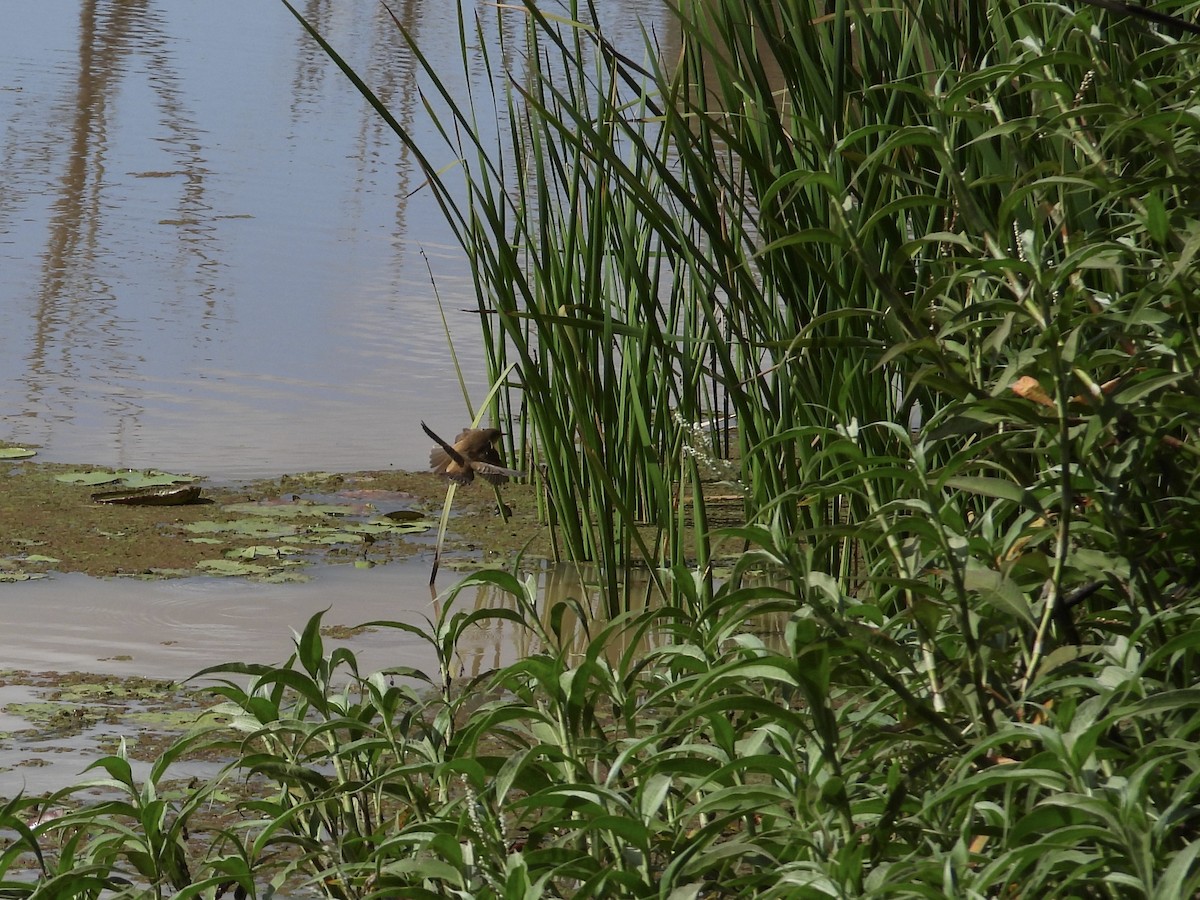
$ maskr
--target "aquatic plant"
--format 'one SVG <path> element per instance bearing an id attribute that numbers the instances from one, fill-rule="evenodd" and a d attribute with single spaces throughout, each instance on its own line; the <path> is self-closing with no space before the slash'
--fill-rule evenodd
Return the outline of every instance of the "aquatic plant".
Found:
<path id="1" fill-rule="evenodd" d="M 510 596 L 511 605 L 468 610 L 449 601 L 426 627 L 380 621 L 371 625 L 420 634 L 435 649 L 439 672 L 360 672 L 353 653 L 323 648 L 320 615 L 312 617 L 284 665 L 224 664 L 201 673 L 221 680 L 209 726 L 168 751 L 139 785 L 119 754 L 97 763 L 110 776 L 97 783 L 119 794 L 29 826 L 29 800 L 12 801 L 0 814 L 16 838 L 0 857 L 0 876 L 35 849 L 42 881 L 0 880 L 3 896 L 263 896 L 309 890 L 331 898 L 399 896 L 743 896 L 747 897 L 1110 896 L 1184 897 L 1200 891 L 1200 841 L 1193 801 L 1200 779 L 1194 669 L 1200 633 L 1194 603 L 1043 662 L 1023 702 L 983 730 L 963 712 L 979 705 L 968 677 L 947 678 L 932 697 L 919 622 L 840 595 L 832 580 L 804 572 L 783 532 L 761 528 L 753 551 L 708 602 L 689 571 L 674 573 L 692 608 L 658 607 L 603 623 L 582 618 L 587 636 L 581 645 L 561 624 L 584 611 L 571 600 L 541 608 L 535 581 L 502 572 L 478 573 L 452 591 L 483 584 Z M 458 642 L 476 624 L 500 620 L 529 634 L 534 650 L 524 659 L 477 677 L 458 677 Z M 206 741 L 234 758 L 222 779 L 163 789 L 166 767 Z M 1023 659 L 996 646 L 987 673 L 994 684 L 1019 681 Z M 769 563 L 792 575 L 800 590 L 765 586 L 750 573 Z M 82 785 L 47 801 L 69 808 Z"/>
<path id="2" fill-rule="evenodd" d="M 436 648 L 439 673 L 359 673 L 352 653 L 324 653 L 314 619 L 286 666 L 226 665 L 220 693 L 241 736 L 232 769 L 264 791 L 191 859 L 197 895 L 224 877 L 252 896 L 297 877 L 328 896 L 1190 896 L 1200 891 L 1200 828 L 1193 798 L 1200 783 L 1197 426 L 1199 420 L 1197 49 L 1170 29 L 1084 7 L 1006 2 L 818 3 L 714 2 L 678 8 L 679 45 L 648 41 L 643 62 L 610 44 L 589 6 L 555 17 L 531 3 L 488 13 L 523 18 L 526 51 L 490 98 L 455 99 L 436 65 L 408 42 L 440 107 L 452 170 L 431 147 L 419 147 L 355 73 L 346 72 L 410 147 L 473 261 L 494 377 L 514 366 L 499 406 L 528 428 L 514 447 L 545 486 L 548 519 L 568 556 L 601 562 L 607 617 L 562 605 L 540 610 L 532 582 L 504 572 L 472 576 L 512 595 L 512 607 L 447 612 L 419 632 Z M 102 810 L 70 827 L 127 835 L 135 857 L 81 836 L 41 861 L 48 880 L 78 866 L 86 895 L 112 865 L 174 885 L 164 856 Z M 532 635 L 529 658 L 460 684 L 454 650 L 466 628 L 495 617 Z M 623 611 L 622 565 L 651 563 L 665 600 L 648 611 Z M 715 532 L 706 526 L 713 476 L 730 481 L 745 524 Z M 511 122 L 504 154 L 487 145 L 474 117 L 482 99 Z M 730 572 L 714 578 L 715 540 L 738 549 Z M 583 652 L 563 639 L 568 612 L 587 623 Z M 12 845 L 40 847 L 54 824 Z M 463 60 L 475 49 L 462 19 Z"/>
<path id="3" fill-rule="evenodd" d="M 459 97 L 397 19 L 397 30 L 424 72 L 423 88 L 448 110 L 444 149 L 420 146 L 351 70 L 346 71 L 410 148 L 471 259 L 494 377 L 516 366 L 501 404 L 519 422 L 517 455 L 545 485 L 549 520 L 571 559 L 600 561 L 616 597 L 621 566 L 639 560 L 654 566 L 709 562 L 703 455 L 734 463 L 747 522 L 774 515 L 810 546 L 815 566 L 840 578 L 895 565 L 899 546 L 851 536 L 912 487 L 906 468 L 927 470 L 939 491 L 953 486 L 959 520 L 1002 492 L 1031 523 L 1096 485 L 1158 478 L 1164 463 L 1186 470 L 1195 454 L 1184 409 L 1195 396 L 1191 253 L 1194 138 L 1189 53 L 1168 34 L 1085 9 L 1010 4 L 921 3 L 893 9 L 752 1 L 685 5 L 676 10 L 679 35 L 660 36 L 639 63 L 606 40 L 595 10 L 579 3 L 562 18 L 530 4 L 495 11 L 525 21 L 525 46 L 491 98 Z M 846 475 L 827 445 L 842 434 L 859 445 L 864 481 L 833 493 L 820 487 Z M 479 116 L 507 121 L 507 146 L 489 146 Z M 464 66 L 479 48 L 466 17 L 460 22 Z M 1069 542 L 1070 516 L 1062 516 L 1058 550 Z M 1038 384 L 1049 404 L 1019 390 Z M 1151 505 L 1120 490 L 1120 504 Z M 1103 507 L 1125 525 L 1131 512 Z"/>

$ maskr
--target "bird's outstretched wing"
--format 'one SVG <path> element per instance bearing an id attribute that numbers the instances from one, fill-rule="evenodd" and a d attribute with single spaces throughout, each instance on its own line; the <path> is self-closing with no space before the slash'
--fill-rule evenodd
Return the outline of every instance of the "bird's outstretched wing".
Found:
<path id="1" fill-rule="evenodd" d="M 461 484 L 467 484 L 472 481 L 476 472 L 490 482 L 499 485 L 511 478 L 521 478 L 526 475 L 523 471 L 506 467 L 497 449 L 485 441 L 490 434 L 500 435 L 497 431 L 486 432 L 475 429 L 467 429 L 460 433 L 452 446 L 434 432 L 422 420 L 421 425 L 426 434 L 439 445 L 430 452 L 430 464 L 435 472 Z M 482 447 L 479 440 L 473 442 L 470 450 L 463 452 L 466 446 L 464 440 L 473 436 L 483 437 Z"/>
<path id="2" fill-rule="evenodd" d="M 429 428 L 425 422 L 421 421 L 421 426 L 425 433 L 440 446 L 448 458 L 452 460 L 460 466 L 465 467 L 467 463 L 464 457 L 451 445 L 446 442 L 439 436 Z"/>
<path id="3" fill-rule="evenodd" d="M 509 478 L 525 478 L 525 472 L 477 460 L 472 463 L 472 468 L 489 481 L 495 484 L 502 484 Z"/>
<path id="4" fill-rule="evenodd" d="M 435 473 L 446 477 L 462 485 L 468 484 L 473 480 L 474 474 L 473 466 L 451 445 L 446 442 L 428 427 L 423 420 L 421 426 L 425 433 L 439 445 L 430 452 L 430 464 Z"/>

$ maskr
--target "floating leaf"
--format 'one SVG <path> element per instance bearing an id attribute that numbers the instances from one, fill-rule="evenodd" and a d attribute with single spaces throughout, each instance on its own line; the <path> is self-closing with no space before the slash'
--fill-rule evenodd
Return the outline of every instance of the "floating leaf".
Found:
<path id="1" fill-rule="evenodd" d="M 268 567 L 249 563 L 244 563 L 226 559 L 209 559 L 197 562 L 197 567 L 211 574 L 226 576 L 259 575 L 265 575 L 271 571 Z"/>
<path id="2" fill-rule="evenodd" d="M 57 481 L 68 483 L 93 486 L 118 482 L 122 480 L 122 473 L 96 470 L 90 471 L 80 471 L 64 473 L 55 476 Z"/>
<path id="3" fill-rule="evenodd" d="M 391 529 L 392 533 L 397 534 L 413 534 L 427 531 L 435 527 L 435 522 L 426 519 L 412 522 L 396 526 Z"/>
<path id="4" fill-rule="evenodd" d="M 5 448 L 0 448 L 0 459 L 22 459 L 31 457 L 36 455 L 36 451 L 18 447 L 9 447 Z"/>
<path id="5" fill-rule="evenodd" d="M 273 504 L 241 503 L 224 506 L 226 512 L 247 514 L 264 517 L 302 517 L 345 516 L 353 510 L 348 505 L 307 503 Z"/>
<path id="6" fill-rule="evenodd" d="M 284 524 L 263 519 L 241 519 L 227 522 L 203 521 L 185 524 L 184 528 L 195 534 L 234 533 L 255 538 L 276 538 L 295 534 L 296 530 L 295 526 Z"/>
<path id="7" fill-rule="evenodd" d="M 362 535 L 340 530 L 338 531 L 329 531 L 301 534 L 286 538 L 288 542 L 297 543 L 331 544 L 352 543 L 361 543 L 365 540 Z"/>
<path id="8" fill-rule="evenodd" d="M 297 571 L 293 570 L 291 571 L 277 571 L 255 579 L 257 581 L 265 583 L 301 583 L 311 581 L 311 576 Z"/>
<path id="9" fill-rule="evenodd" d="M 130 488 L 153 487 L 192 482 L 197 480 L 195 476 L 171 474 L 154 470 L 149 470 L 145 472 L 131 472 L 123 474 L 121 481 Z"/>
<path id="10" fill-rule="evenodd" d="M 44 555 L 35 555 L 26 556 L 23 560 L 23 562 L 30 563 L 44 563 L 51 564 L 60 562 L 60 559 Z"/>
<path id="11" fill-rule="evenodd" d="M 425 518 L 425 514 L 417 510 L 409 510 L 406 509 L 389 512 L 384 514 L 380 517 L 397 523 L 408 522 Z"/>
<path id="12" fill-rule="evenodd" d="M 0 582 L 16 582 L 40 579 L 48 577 L 45 573 L 8 572 L 0 572 Z"/>
<path id="13" fill-rule="evenodd" d="M 103 470 L 65 472 L 54 477 L 61 482 L 93 486 L 104 484 L 120 483 L 130 488 L 155 487 L 195 481 L 195 476 L 170 474 L 154 470 L 143 472 L 134 471 L 118 472 Z"/>
<path id="14" fill-rule="evenodd" d="M 377 519 L 368 522 L 346 525 L 345 530 L 361 534 L 375 535 L 380 534 L 400 534 L 417 533 L 429 530 L 434 527 L 435 523 L 427 518 L 403 523 L 386 521 L 381 521 Z"/>
<path id="15" fill-rule="evenodd" d="M 210 537 L 194 537 L 186 539 L 188 542 L 202 544 L 222 544 L 226 542 L 222 539 Z"/>
<path id="16" fill-rule="evenodd" d="M 391 533 L 396 528 L 400 527 L 389 523 L 369 522 L 351 524 L 345 525 L 345 530 L 365 535 L 373 535 Z"/>
<path id="17" fill-rule="evenodd" d="M 254 545 L 252 546 L 229 551 L 224 555 L 230 559 L 252 559 L 266 557 L 279 558 L 280 556 L 294 554 L 302 552 L 294 548 L 288 547 L 281 548 L 268 545 Z"/>

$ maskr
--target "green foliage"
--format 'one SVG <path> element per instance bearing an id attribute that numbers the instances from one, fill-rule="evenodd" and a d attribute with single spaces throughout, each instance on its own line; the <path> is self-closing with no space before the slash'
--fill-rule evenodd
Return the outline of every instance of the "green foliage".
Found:
<path id="1" fill-rule="evenodd" d="M 1055 581 L 1061 587 L 1070 514 L 1086 496 L 1106 533 L 1124 539 L 1167 494 L 1174 519 L 1190 519 L 1196 402 L 1195 251 L 1197 247 L 1195 65 L 1189 48 L 1134 22 L 1095 20 L 1096 10 L 994 2 L 983 8 L 934 2 L 885 7 L 749 0 L 680 6 L 678 51 L 651 46 L 644 66 L 608 43 L 590 6 L 554 18 L 534 6 L 498 13 L 526 19 L 526 50 L 490 106 L 452 95 L 441 72 L 411 40 L 409 48 L 451 116 L 442 133 L 460 166 L 445 170 L 356 82 L 412 149 L 472 261 L 494 378 L 516 366 L 504 407 L 521 411 L 522 451 L 546 485 L 547 517 L 571 559 L 598 559 L 616 596 L 618 567 L 634 560 L 671 565 L 710 558 L 704 527 L 687 532 L 680 497 L 704 498 L 706 463 L 733 456 L 748 520 L 779 514 L 796 536 L 825 535 L 876 516 L 864 488 L 839 492 L 832 503 L 800 502 L 848 462 L 829 450 L 824 436 L 853 430 L 876 496 L 900 499 L 912 453 L 900 429 L 871 425 L 926 420 L 919 462 L 943 490 L 982 476 L 1028 490 L 1061 525 Z M 852 540 L 815 540 L 821 569 L 846 579 L 857 563 Z M 488 146 L 479 116 L 507 121 L 507 145 Z M 1040 384 L 1051 402 L 1042 406 L 1011 393 L 1024 377 Z M 895 548 L 860 546 L 870 569 L 893 565 Z M 1013 600 L 1009 580 L 983 575 L 1002 587 L 991 595 Z M 1141 539 L 1160 547 L 1154 526 Z"/>
<path id="2" fill-rule="evenodd" d="M 435 66 L 409 41 L 430 90 L 451 108 L 442 128 L 466 194 L 352 73 L 347 73 L 412 150 L 474 264 L 494 381 L 513 371 L 501 407 L 525 410 L 518 446 L 545 487 L 548 520 L 571 558 L 601 561 L 609 616 L 590 621 L 578 603 L 539 611 L 533 582 L 495 571 L 472 577 L 512 594 L 515 608 L 447 613 L 418 632 L 435 648 L 440 671 L 363 674 L 346 650 L 325 654 L 314 618 L 287 666 L 228 665 L 209 671 L 248 677 L 219 688 L 240 738 L 234 767 L 252 788 L 241 822 L 188 852 L 187 880 L 173 823 L 192 816 L 204 785 L 162 806 L 153 778 L 138 789 L 115 757 L 102 764 L 126 799 L 33 827 L 20 824 L 22 799 L 1 812 L 17 836 L 0 865 L 31 849 L 50 892 L 93 896 L 117 880 L 197 895 L 225 881 L 256 897 L 299 877 L 328 896 L 1181 897 L 1200 893 L 1200 692 L 1197 443 L 1200 379 L 1196 252 L 1200 245 L 1196 45 L 1091 7 L 1014 3 L 713 2 L 679 7 L 679 44 L 638 63 L 608 43 L 589 7 L 556 18 L 532 5 L 495 14 L 525 16 L 525 53 L 480 116 L 503 115 L 511 144 L 498 154 L 480 136 L 474 98 L 456 102 Z M 455 648 L 466 629 L 494 618 L 525 628 L 538 649 L 513 665 L 460 685 Z M 745 525 L 712 535 L 705 524 L 710 470 L 721 471 L 743 495 Z M 622 611 L 621 565 L 650 562 L 663 596 L 648 612 Z M 714 578 L 715 539 L 743 549 L 725 581 Z M 587 623 L 582 648 L 565 637 L 569 616 Z"/>
<path id="3" fill-rule="evenodd" d="M 512 607 L 457 612 L 449 597 L 440 618 L 421 629 L 402 623 L 370 623 L 423 635 L 439 657 L 439 680 L 408 670 L 361 674 L 352 653 L 323 648 L 320 613 L 310 620 L 285 666 L 225 664 L 199 674 L 223 676 L 213 726 L 168 751 L 140 787 L 120 754 L 98 762 L 108 777 L 74 790 L 106 787 L 117 794 L 30 827 L 22 822 L 31 801 L 14 800 L 0 813 L 18 838 L 0 859 L 7 869 L 21 852 L 36 849 L 42 896 L 146 895 L 213 896 L 219 887 L 261 897 L 305 885 L 331 898 L 386 896 L 879 896 L 1190 896 L 1200 889 L 1200 837 L 1194 801 L 1200 782 L 1200 691 L 1193 687 L 1200 633 L 1195 607 L 1162 613 L 1134 631 L 1047 656 L 1019 704 L 977 727 L 970 714 L 982 706 L 959 642 L 946 635 L 934 640 L 940 694 L 929 690 L 928 647 L 913 616 L 889 616 L 840 592 L 832 579 L 801 573 L 781 531 L 756 527 L 745 534 L 757 544 L 711 599 L 690 612 L 666 606 L 592 625 L 582 644 L 563 630 L 564 621 L 583 612 L 575 601 L 539 610 L 535 580 L 500 572 L 479 573 L 454 589 L 485 583 L 512 594 Z M 527 631 L 537 651 L 511 665 L 471 680 L 454 678 L 457 643 L 469 629 L 495 619 Z M 217 781 L 168 792 L 157 788 L 169 764 L 202 741 L 237 752 L 223 781 L 242 789 L 217 797 Z M 993 652 L 986 673 L 989 686 L 1019 683 L 1025 660 Z M 766 586 L 751 572 L 778 566 L 799 587 Z M 218 799 L 225 824 L 197 822 L 197 812 Z M 32 896 L 34 883 L 0 883 L 6 896 Z"/>

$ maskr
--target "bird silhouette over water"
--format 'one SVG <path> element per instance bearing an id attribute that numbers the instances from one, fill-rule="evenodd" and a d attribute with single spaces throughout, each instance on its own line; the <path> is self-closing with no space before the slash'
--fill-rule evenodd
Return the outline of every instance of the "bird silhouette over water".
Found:
<path id="1" fill-rule="evenodd" d="M 523 477 L 523 472 L 505 467 L 496 445 L 503 433 L 496 428 L 465 429 L 457 436 L 453 444 L 449 444 L 434 432 L 422 421 L 422 430 L 438 444 L 430 451 L 430 464 L 434 472 L 462 485 L 472 482 L 476 473 L 492 483 L 498 485 L 506 482 L 509 477 Z"/>

